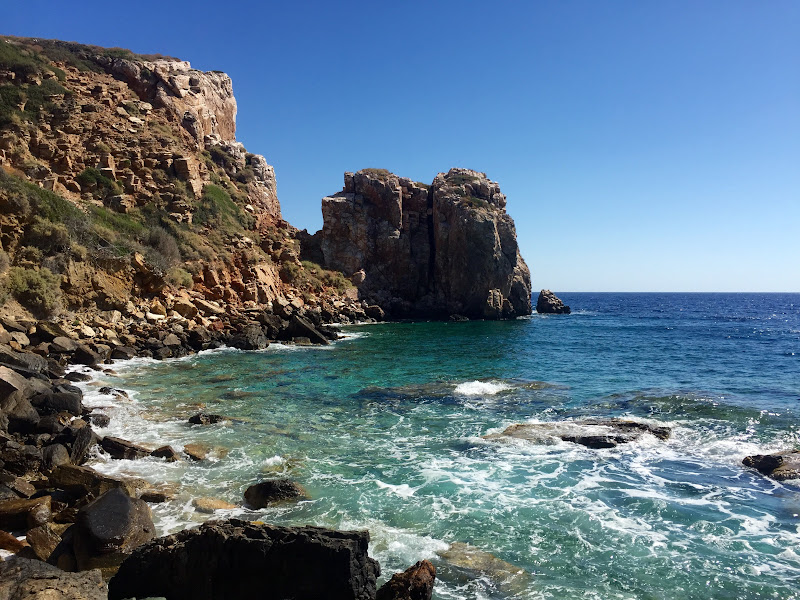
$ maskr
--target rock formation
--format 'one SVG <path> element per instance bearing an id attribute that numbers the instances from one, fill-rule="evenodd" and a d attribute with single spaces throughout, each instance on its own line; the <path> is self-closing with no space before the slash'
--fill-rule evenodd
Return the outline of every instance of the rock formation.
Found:
<path id="1" fill-rule="evenodd" d="M 671 434 L 670 427 L 656 426 L 641 422 L 618 419 L 588 419 L 582 420 L 547 423 L 528 423 L 511 425 L 501 433 L 487 435 L 484 439 L 501 440 L 508 438 L 515 438 L 538 444 L 549 444 L 559 440 L 570 442 L 595 449 L 611 448 L 638 440 L 643 434 L 649 434 L 661 440 L 667 440 Z"/>
<path id="2" fill-rule="evenodd" d="M 313 527 L 277 527 L 233 519 L 222 522 L 207 522 L 198 528 L 157 539 L 140 547 L 125 561 L 109 584 L 109 599 L 114 600 L 136 597 L 165 596 L 172 600 L 269 597 L 315 600 L 322 597 L 331 600 L 372 600 L 376 593 L 376 579 L 380 572 L 379 564 L 368 556 L 369 532 L 342 532 Z"/>
<path id="3" fill-rule="evenodd" d="M 754 455 L 745 457 L 742 462 L 745 466 L 750 467 L 771 478 L 780 481 L 792 479 L 800 479 L 800 450 L 793 449 L 765 455 Z"/>
<path id="4" fill-rule="evenodd" d="M 557 297 L 554 293 L 549 290 L 541 290 L 536 303 L 536 312 L 542 314 L 570 314 L 571 311 L 569 306 L 565 305 L 562 300 Z"/>
<path id="5" fill-rule="evenodd" d="M 354 173 L 346 173 L 343 191 L 322 200 L 323 230 L 305 239 L 303 251 L 324 261 L 326 266 L 349 275 L 367 302 L 378 306 L 392 317 L 446 318 L 452 315 L 492 319 L 515 317 L 531 313 L 530 273 L 519 252 L 513 220 L 505 210 L 506 200 L 497 183 L 489 180 L 485 174 L 466 169 L 454 169 L 438 174 L 430 186 L 402 178 L 381 169 L 367 169 Z"/>

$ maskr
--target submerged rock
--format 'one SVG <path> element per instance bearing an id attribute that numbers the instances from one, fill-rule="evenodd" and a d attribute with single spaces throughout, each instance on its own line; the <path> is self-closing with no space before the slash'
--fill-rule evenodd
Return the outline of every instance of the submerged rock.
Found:
<path id="1" fill-rule="evenodd" d="M 237 506 L 226 501 L 215 498 L 197 498 L 192 501 L 192 504 L 197 511 L 203 513 L 212 513 L 218 510 L 231 510 L 237 508 Z"/>
<path id="2" fill-rule="evenodd" d="M 540 314 L 570 314 L 571 311 L 569 306 L 565 305 L 562 300 L 557 297 L 552 291 L 543 289 L 540 293 L 536 305 L 536 312 Z"/>
<path id="3" fill-rule="evenodd" d="M 750 467 L 769 477 L 778 481 L 782 481 L 790 479 L 800 479 L 800 450 L 793 449 L 765 455 L 753 455 L 745 457 L 742 462 L 745 466 Z"/>
<path id="4" fill-rule="evenodd" d="M 505 593 L 517 595 L 528 587 L 530 576 L 524 569 L 503 560 L 490 553 L 469 544 L 461 542 L 454 542 L 447 550 L 436 553 L 449 565 L 463 571 L 470 577 L 487 577 Z"/>
<path id="5" fill-rule="evenodd" d="M 417 563 L 402 573 L 397 573 L 377 591 L 376 600 L 430 600 L 435 582 L 436 570 L 433 564 L 426 559 Z"/>
<path id="6" fill-rule="evenodd" d="M 210 600 L 242 598 L 292 598 L 296 600 L 373 600 L 376 592 L 376 579 L 380 572 L 379 564 L 368 556 L 369 533 L 365 531 L 336 531 L 314 527 L 278 527 L 232 519 L 227 521 L 205 523 L 199 527 L 154 540 L 138 548 L 122 565 L 109 584 L 109 600 L 135 597 L 164 596 L 174 600 Z"/>
<path id="7" fill-rule="evenodd" d="M 501 433 L 484 436 L 485 439 L 498 440 L 505 438 L 516 438 L 539 444 L 547 444 L 559 440 L 575 443 L 592 449 L 613 448 L 620 444 L 629 443 L 639 439 L 643 434 L 650 434 L 661 440 L 667 440 L 671 434 L 671 428 L 662 426 L 656 426 L 641 422 L 616 419 L 588 419 L 586 420 L 511 425 Z"/>
<path id="8" fill-rule="evenodd" d="M 244 497 L 248 505 L 253 508 L 262 508 L 274 503 L 293 501 L 307 498 L 308 494 L 304 488 L 295 482 L 288 479 L 277 479 L 275 480 L 269 480 L 250 486 L 245 492 Z"/>

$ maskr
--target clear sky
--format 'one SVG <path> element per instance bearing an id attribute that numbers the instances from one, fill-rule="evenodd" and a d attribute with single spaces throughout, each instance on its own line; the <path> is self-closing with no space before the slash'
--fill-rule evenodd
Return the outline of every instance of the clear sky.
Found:
<path id="1" fill-rule="evenodd" d="M 523 255 L 531 268 L 534 288 L 574 291 L 800 291 L 800 3 L 795 0 L 743 1 L 614 0 L 499 2 L 445 1 L 365 2 L 118 2 L 6 1 L 3 7 L 0 34 L 63 39 L 177 56 L 204 70 L 223 70 L 232 77 L 239 108 L 237 137 L 252 152 L 262 154 L 275 166 L 284 218 L 313 232 L 321 226 L 320 198 L 341 189 L 343 172 L 376 166 L 429 184 L 437 173 L 458 165 L 486 172 L 507 195 Z"/>

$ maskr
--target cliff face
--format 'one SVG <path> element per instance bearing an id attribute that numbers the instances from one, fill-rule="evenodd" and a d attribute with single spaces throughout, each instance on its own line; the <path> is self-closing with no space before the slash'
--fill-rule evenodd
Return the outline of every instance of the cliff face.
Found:
<path id="1" fill-rule="evenodd" d="M 204 300 L 221 301 L 232 310 L 262 308 L 291 303 L 325 314 L 363 315 L 354 290 L 346 279 L 300 261 L 296 229 L 282 220 L 274 170 L 262 156 L 249 153 L 236 139 L 236 104 L 230 78 L 223 73 L 195 71 L 188 62 L 57 41 L 0 37 L 0 302 L 17 283 L 7 281 L 8 267 L 26 281 L 60 282 L 53 295 L 61 295 L 61 307 L 71 310 L 123 310 L 132 299 L 137 313 L 145 312 L 151 296 L 189 295 Z"/>
<path id="2" fill-rule="evenodd" d="M 430 186 L 402 178 L 383 170 L 367 169 L 354 174 L 346 172 L 344 191 L 322 200 L 323 229 L 305 243 L 311 252 L 317 243 L 325 265 L 351 275 L 363 297 L 381 307 L 394 317 L 421 316 L 441 318 L 456 314 L 472 318 L 508 318 L 531 313 L 531 292 L 530 273 L 519 252 L 513 220 L 505 211 L 506 200 L 497 183 L 489 180 L 485 174 L 466 169 L 451 169 L 447 174 L 439 173 Z"/>

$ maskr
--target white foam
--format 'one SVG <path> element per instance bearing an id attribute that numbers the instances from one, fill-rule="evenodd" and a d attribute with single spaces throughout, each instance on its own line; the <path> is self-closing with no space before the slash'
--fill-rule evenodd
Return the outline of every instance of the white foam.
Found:
<path id="1" fill-rule="evenodd" d="M 460 395 L 471 396 L 479 396 L 494 395 L 500 392 L 512 389 L 512 386 L 502 382 L 490 381 L 476 381 L 463 382 L 455 386 L 455 393 Z"/>
<path id="2" fill-rule="evenodd" d="M 374 480 L 377 486 L 382 489 L 388 489 L 393 493 L 399 496 L 403 497 L 408 498 L 414 495 L 418 488 L 413 488 L 406 484 L 401 484 L 397 485 L 393 484 L 389 484 L 379 480 Z"/>

